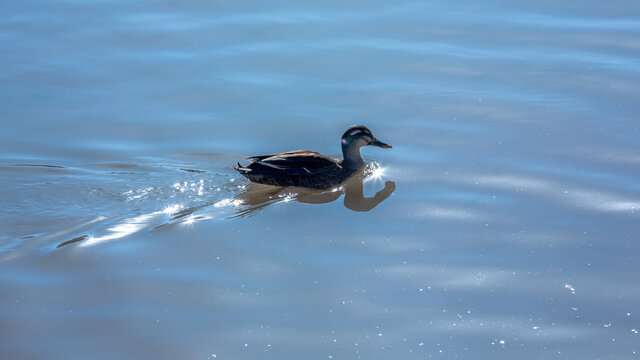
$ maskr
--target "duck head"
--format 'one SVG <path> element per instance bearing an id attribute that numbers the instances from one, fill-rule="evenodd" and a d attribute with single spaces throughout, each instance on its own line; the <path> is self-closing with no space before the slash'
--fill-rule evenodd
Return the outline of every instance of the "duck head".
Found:
<path id="1" fill-rule="evenodd" d="M 344 160 L 343 161 L 343 166 L 351 168 L 358 168 L 364 164 L 359 151 L 360 147 L 369 145 L 384 148 L 389 148 L 393 147 L 376 139 L 368 128 L 362 125 L 353 125 L 346 130 L 341 139 L 341 143 Z"/>

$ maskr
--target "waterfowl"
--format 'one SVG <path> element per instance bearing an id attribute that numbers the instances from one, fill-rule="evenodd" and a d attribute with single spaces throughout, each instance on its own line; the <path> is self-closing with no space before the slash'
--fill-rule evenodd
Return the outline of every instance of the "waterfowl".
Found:
<path id="1" fill-rule="evenodd" d="M 298 150 L 276 154 L 248 157 L 252 162 L 246 166 L 239 165 L 233 168 L 252 182 L 270 185 L 281 186 L 292 186 L 319 189 L 325 189 L 337 186 L 347 179 L 365 164 L 360 154 L 360 150 L 362 146 L 370 145 L 385 148 L 391 148 L 391 146 L 376 139 L 368 128 L 362 125 L 352 125 L 343 133 L 341 140 L 341 144 L 343 156 L 343 160 L 333 159 L 314 151 L 306 150 Z"/>

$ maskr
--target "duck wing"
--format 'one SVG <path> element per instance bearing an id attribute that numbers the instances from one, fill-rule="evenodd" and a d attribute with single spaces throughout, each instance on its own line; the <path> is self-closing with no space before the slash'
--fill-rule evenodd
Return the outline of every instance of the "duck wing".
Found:
<path id="1" fill-rule="evenodd" d="M 330 168 L 340 167 L 337 161 L 314 151 L 304 150 L 297 150 L 284 153 L 258 156 L 249 157 L 253 162 L 245 168 L 253 170 L 257 170 L 264 167 L 287 172 L 294 174 L 300 174 L 305 173 L 310 174 Z"/>
<path id="2" fill-rule="evenodd" d="M 299 150 L 284 153 L 258 156 L 251 157 L 252 162 L 246 166 L 239 165 L 234 169 L 253 182 L 278 186 L 293 186 L 320 189 L 326 189 L 341 183 L 352 171 L 347 171 L 341 166 L 340 161 L 332 159 L 316 152 L 307 150 Z"/>

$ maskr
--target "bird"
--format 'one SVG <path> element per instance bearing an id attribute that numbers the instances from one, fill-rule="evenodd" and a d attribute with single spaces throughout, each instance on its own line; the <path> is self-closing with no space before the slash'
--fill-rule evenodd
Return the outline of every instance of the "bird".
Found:
<path id="1" fill-rule="evenodd" d="M 362 125 L 354 125 L 347 128 L 341 138 L 341 145 L 343 156 L 343 160 L 333 159 L 314 151 L 306 150 L 298 150 L 275 154 L 247 157 L 251 162 L 248 166 L 244 166 L 239 163 L 233 168 L 252 182 L 283 187 L 289 186 L 316 189 L 328 189 L 336 187 L 346 180 L 365 164 L 360 154 L 360 147 L 370 145 L 385 148 L 392 148 L 392 146 L 376 139 L 368 128 Z"/>

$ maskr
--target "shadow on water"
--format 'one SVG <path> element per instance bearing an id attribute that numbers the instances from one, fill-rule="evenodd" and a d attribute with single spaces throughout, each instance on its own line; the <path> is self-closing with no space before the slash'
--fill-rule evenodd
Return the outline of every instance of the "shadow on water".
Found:
<path id="1" fill-rule="evenodd" d="M 169 191 L 176 191 L 189 197 L 189 202 L 183 203 L 178 202 L 158 210 L 157 199 L 145 189 L 141 194 L 126 199 L 145 200 L 150 203 L 146 211 L 122 217 L 100 217 L 90 222 L 92 235 L 80 233 L 72 239 L 61 242 L 55 247 L 59 248 L 74 244 L 85 246 L 122 238 L 144 231 L 151 231 L 169 226 L 192 225 L 196 222 L 209 219 L 229 219 L 253 216 L 268 206 L 276 203 L 294 201 L 307 204 L 325 204 L 335 201 L 344 195 L 344 206 L 351 210 L 361 212 L 370 211 L 392 194 L 395 189 L 395 182 L 386 180 L 383 188 L 371 197 L 364 197 L 364 183 L 372 179 L 382 179 L 382 168 L 376 163 L 369 163 L 337 188 L 326 190 L 319 190 L 291 187 L 280 187 L 251 183 L 245 186 L 238 185 L 234 178 L 230 180 L 230 186 L 221 185 L 217 187 L 212 184 L 205 186 L 203 180 L 173 184 L 168 190 L 156 189 L 160 194 Z M 231 197 L 221 199 L 214 190 L 221 190 L 244 189 Z M 125 194 L 138 194 L 138 190 L 129 190 Z"/>

